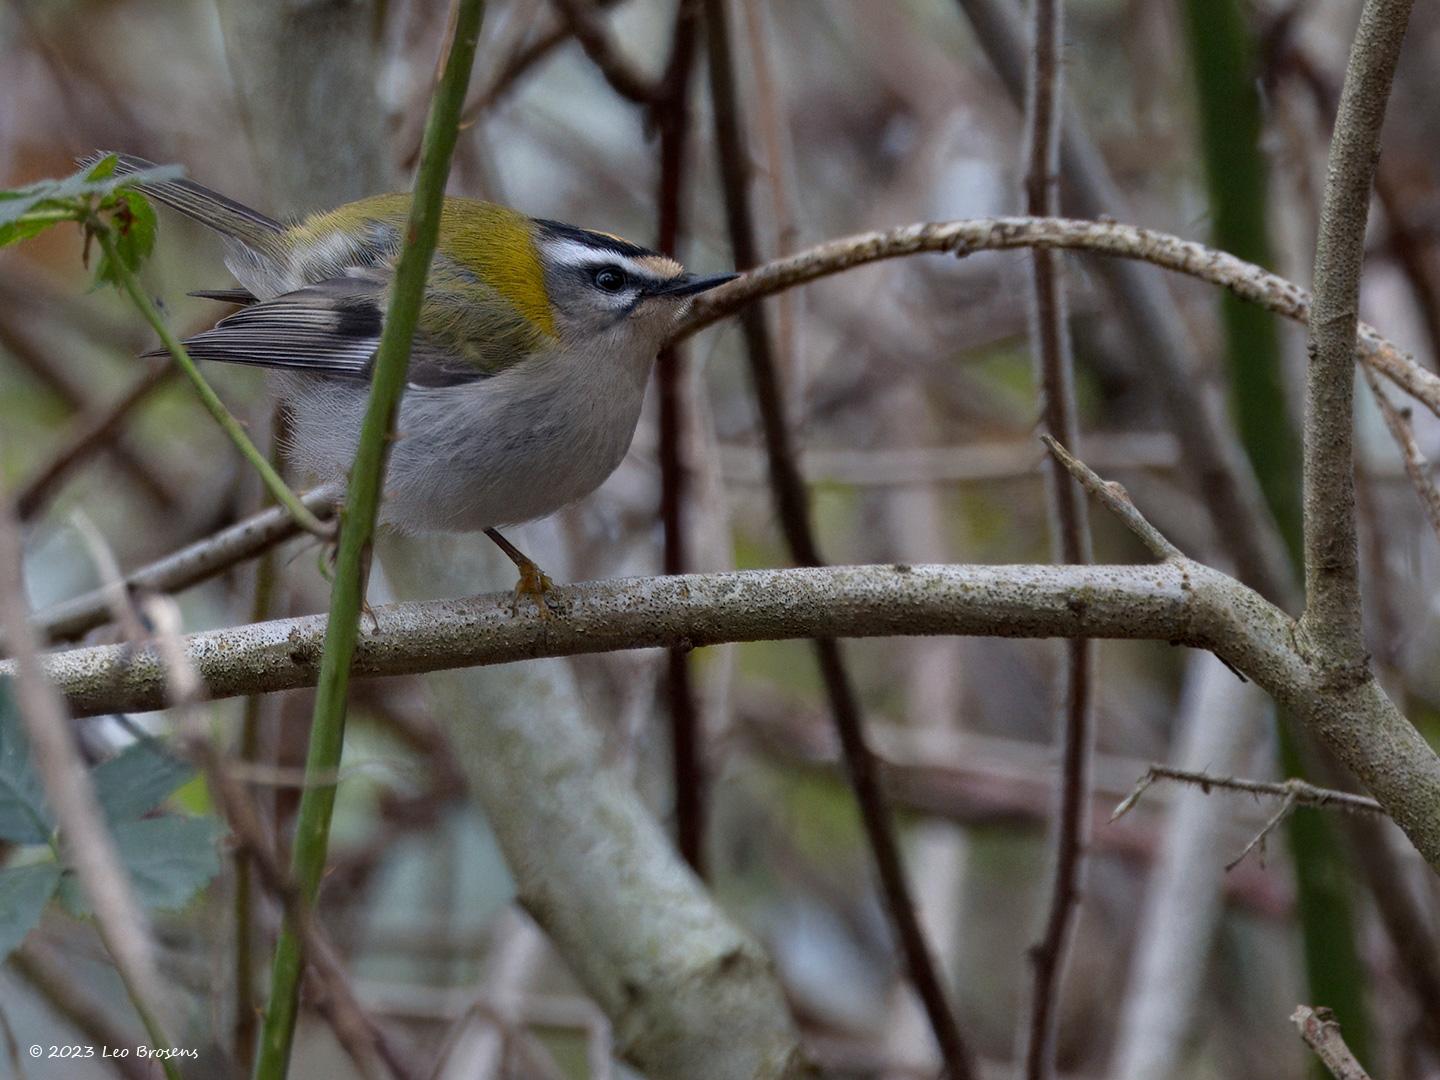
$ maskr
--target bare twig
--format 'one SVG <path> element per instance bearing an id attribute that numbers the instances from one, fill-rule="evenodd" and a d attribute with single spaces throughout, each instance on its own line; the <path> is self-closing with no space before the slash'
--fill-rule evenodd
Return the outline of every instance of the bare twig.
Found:
<path id="1" fill-rule="evenodd" d="M 470 127 L 478 121 L 481 115 L 513 89 L 524 75 L 572 38 L 570 23 L 558 18 L 551 27 L 540 33 L 527 45 L 515 52 L 505 64 L 500 67 L 483 89 L 466 104 L 461 116 L 461 128 Z M 413 167 L 419 156 L 420 144 L 418 125 L 403 161 L 405 168 Z M 614 6 L 619 0 L 594 0 L 595 7 L 603 9 Z"/>
<path id="2" fill-rule="evenodd" d="M 1259 267 L 1202 244 L 1156 231 L 1115 222 L 1049 218 L 1006 218 L 1001 217 L 915 224 L 836 239 L 752 269 L 738 280 L 698 298 L 671 338 L 679 340 L 737 311 L 753 301 L 791 287 L 877 261 L 929 252 L 965 256 L 979 252 L 1040 246 L 1083 251 L 1143 261 L 1227 288 L 1241 298 L 1294 321 L 1307 322 L 1310 312 L 1310 295 L 1299 286 Z M 1413 358 L 1365 323 L 1359 323 L 1355 358 L 1367 363 L 1440 416 L 1440 376 L 1421 367 Z"/>
<path id="3" fill-rule="evenodd" d="M 1181 443 L 1196 493 L 1203 500 L 1240 578 L 1287 607 L 1295 602 L 1297 590 L 1282 537 L 1254 471 L 1218 395 L 1202 374 L 1202 364 L 1186 328 L 1186 319 L 1166 284 L 1128 261 L 1099 260 L 1094 266 L 1124 331 L 1132 368 L 1148 377 L 1136 381 L 1142 389 L 1154 386 Z M 1060 193 L 1065 213 L 1076 217 L 1130 219 L 1136 216 L 1074 110 L 1064 115 L 1061 152 L 1065 182 Z M 1023 106 L 1028 53 L 1022 8 L 1005 0 L 957 0 L 1013 103 Z M 1245 530 L 1227 529 L 1226 522 L 1250 522 Z"/>
<path id="4" fill-rule="evenodd" d="M 94 1045 L 124 1046 L 133 1043 L 133 1030 L 122 1026 L 108 1013 L 104 1002 L 92 996 L 93 987 L 81 985 L 70 965 L 55 955 L 52 949 L 32 937 L 8 957 L 7 966 L 27 984 L 67 1025 Z M 153 1072 L 148 1065 L 133 1058 L 116 1058 L 112 1065 L 127 1080 L 151 1080 Z"/>
<path id="5" fill-rule="evenodd" d="M 208 579 L 301 533 L 300 527 L 284 507 L 271 507 L 128 574 L 122 584 L 131 595 L 149 592 L 174 593 Z M 37 633 L 50 643 L 73 639 L 111 618 L 111 606 L 105 589 L 96 589 L 38 612 L 31 621 Z M 320 488 L 302 495 L 302 502 L 319 517 L 327 520 L 333 513 L 338 492 L 332 488 Z"/>
<path id="6" fill-rule="evenodd" d="M 1093 666 L 1091 642 L 1078 637 L 1065 643 L 1065 674 L 1059 736 L 1061 763 L 1057 812 L 1052 831 L 1054 859 L 1052 890 L 1041 937 L 1028 951 L 1033 975 L 1029 1013 L 1020 1031 L 1026 1077 L 1041 1080 L 1054 1074 L 1059 1012 L 1059 991 L 1078 914 L 1084 869 L 1083 850 L 1089 830 L 1090 760 L 1092 737 Z M 1025 212 L 1036 217 L 1058 213 L 1058 165 L 1063 73 L 1060 56 L 1064 0 L 1035 0 L 1033 7 L 1033 46 L 1027 81 L 1028 164 L 1024 185 Z M 1032 320 L 1031 331 L 1042 424 L 1051 445 L 1077 445 L 1078 429 L 1074 391 L 1074 375 L 1065 287 L 1058 252 L 1037 247 L 1031 251 Z M 1065 477 L 1066 462 L 1056 454 L 1047 477 L 1052 559 L 1072 565 L 1092 562 L 1087 506 L 1082 493 Z"/>
<path id="7" fill-rule="evenodd" d="M 1214 788 L 1292 800 L 1298 805 L 1321 808 L 1334 807 L 1356 813 L 1384 813 L 1383 807 L 1372 798 L 1338 790 L 1322 788 L 1299 779 L 1291 779 L 1281 782 L 1259 781 L 1153 764 L 1135 787 L 1115 809 L 1110 820 L 1114 821 L 1132 809 L 1143 793 L 1157 780 L 1168 779 L 1198 787 L 1207 794 Z"/>
<path id="8" fill-rule="evenodd" d="M 1261 848 L 1261 859 L 1262 865 L 1264 860 L 1264 845 L 1268 836 L 1289 818 L 1298 803 L 1295 795 L 1287 795 L 1282 801 L 1280 806 L 1236 857 L 1226 864 L 1225 869 L 1231 871 L 1244 860 L 1257 846 Z"/>
<path id="9" fill-rule="evenodd" d="M 864 733 L 859 704 L 837 642 L 828 637 L 815 639 L 817 658 L 867 836 L 875 858 L 885 902 L 909 973 L 925 1009 L 951 1080 L 969 1080 L 976 1070 L 928 949 L 906 877 L 893 822 Z M 809 520 L 808 499 L 791 444 L 781 387 L 764 308 L 753 304 L 741 315 L 747 357 L 764 434 L 776 510 L 791 557 L 802 566 L 816 567 L 823 563 Z M 748 152 L 735 73 L 725 4 L 720 0 L 704 0 L 711 95 L 715 118 L 716 138 L 731 244 L 738 268 L 756 266 L 759 256 L 750 202 Z"/>
<path id="10" fill-rule="evenodd" d="M 1440 539 L 1440 492 L 1430 474 L 1430 464 L 1420 449 L 1409 420 L 1408 410 L 1402 411 L 1393 403 L 1373 372 L 1367 367 L 1362 372 L 1390 432 L 1400 451 L 1404 467 L 1433 531 Z"/>
<path id="11" fill-rule="evenodd" d="M 676 11 L 670 55 L 651 115 L 659 135 L 658 233 L 657 247 L 663 254 L 677 255 L 683 228 L 686 159 L 690 128 L 690 89 L 698 25 L 698 8 L 682 3 Z M 704 877 L 705 774 L 699 718 L 687 648 L 671 648 L 667 655 L 666 689 L 672 732 L 672 770 L 678 848 L 688 864 Z M 660 513 L 664 534 L 663 573 L 678 574 L 689 569 L 686 504 L 688 469 L 684 453 L 687 410 L 684 389 L 685 354 L 678 345 L 665 349 L 657 359 L 656 386 L 659 409 Z"/>
<path id="12" fill-rule="evenodd" d="M 241 854 L 252 861 L 264 886 L 282 905 L 286 918 L 305 941 L 306 957 L 320 984 L 317 1007 L 334 1029 L 336 1038 L 364 1076 L 374 1075 L 370 1059 L 378 1057 L 397 1080 L 410 1080 L 418 1076 L 406 1058 L 360 1006 L 332 944 L 284 869 L 255 806 L 206 732 L 204 721 L 195 708 L 201 697 L 201 683 L 181 641 L 179 611 L 172 599 L 157 596 L 148 598 L 144 608 L 154 630 L 156 650 L 165 668 L 166 686 L 184 750 L 198 765 L 237 839 Z"/>
<path id="13" fill-rule="evenodd" d="M 129 392 L 122 395 L 119 406 L 102 408 L 98 401 L 92 401 L 82 385 L 5 321 L 0 319 L 0 345 L 38 379 L 70 410 L 79 415 L 78 428 L 92 431 L 99 426 L 97 419 L 133 408 L 141 400 Z M 68 464 L 56 471 L 54 465 L 43 467 L 41 472 L 58 471 L 71 467 L 94 450 L 106 449 L 137 484 L 160 508 L 172 507 L 177 500 L 164 477 L 151 463 L 114 432 L 122 415 L 104 434 L 85 441 L 74 435 L 56 454 L 56 460 L 64 459 Z M 26 509 L 23 492 L 18 500 L 23 515 Z M 161 363 L 158 368 L 167 374 L 173 369 Z M 147 382 L 153 372 L 147 371 L 140 379 Z M 32 282 L 24 282 L 21 287 L 32 286 Z M 0 288 L 9 294 L 10 288 Z"/>
<path id="14" fill-rule="evenodd" d="M 614 91 L 622 97 L 636 104 L 649 105 L 658 100 L 664 89 L 636 67 L 619 46 L 606 27 L 602 17 L 590 0 L 552 0 L 574 37 Z"/>
<path id="15" fill-rule="evenodd" d="M 1300 635 L 1315 650 L 1317 662 L 1334 669 L 1337 679 L 1364 678 L 1368 665 L 1364 639 L 1355 512 L 1353 442 L 1353 366 L 1364 243 L 1374 173 L 1384 115 L 1413 0 L 1366 0 L 1351 50 L 1333 136 L 1313 276 L 1315 292 L 1309 327 L 1306 416 L 1304 430 L 1304 536 L 1306 608 L 1299 625 Z"/>
<path id="16" fill-rule="evenodd" d="M 1345 1043 L 1338 1023 L 1328 1009 L 1299 1005 L 1290 1018 L 1296 1026 L 1301 1036 L 1336 1080 L 1370 1080 L 1369 1075 L 1354 1057 Z"/>
<path id="17" fill-rule="evenodd" d="M 1185 556 L 1147 520 L 1135 505 L 1123 485 L 1113 481 L 1106 482 L 1084 463 L 1075 457 L 1054 438 L 1047 434 L 1041 436 L 1043 442 L 1059 462 L 1080 484 L 1086 492 L 1094 496 L 1124 524 L 1155 556 L 1163 561 L 1183 560 Z"/>
<path id="18" fill-rule="evenodd" d="M 73 739 L 64 701 L 45 675 L 27 619 L 19 528 L 9 500 L 0 496 L 0 624 L 15 655 L 16 696 L 29 738 L 35 766 L 43 781 L 64 844 L 94 912 L 99 933 L 154 1047 L 172 1046 L 159 1016 L 164 1000 L 151 951 L 148 925 L 106 827 L 91 779 Z M 179 1080 L 179 1069 L 167 1058 L 163 1063 L 169 1080 Z"/>

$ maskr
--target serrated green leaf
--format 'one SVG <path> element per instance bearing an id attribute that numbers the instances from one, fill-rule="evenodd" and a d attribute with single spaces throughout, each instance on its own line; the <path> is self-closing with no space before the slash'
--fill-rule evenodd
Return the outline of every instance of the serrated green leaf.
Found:
<path id="1" fill-rule="evenodd" d="M 109 155 L 91 166 L 63 179 L 40 181 L 22 188 L 0 191 L 0 248 L 15 243 L 60 222 L 83 218 L 92 204 L 102 209 L 112 209 L 123 203 L 134 213 L 134 200 L 139 198 L 134 189 L 144 184 L 172 180 L 184 174 L 180 166 L 159 166 L 124 175 L 114 175 L 117 162 L 115 155 Z M 144 245 L 139 257 L 143 260 L 153 242 L 153 211 L 148 211 L 150 216 L 149 240 L 139 237 L 137 243 Z M 39 220 L 23 220 L 31 215 Z"/>
<path id="2" fill-rule="evenodd" d="M 115 236 L 115 249 L 117 257 L 132 273 L 138 270 L 154 248 L 157 225 L 156 213 L 143 195 L 133 191 L 119 191 L 112 196 L 116 210 L 111 220 Z M 105 283 L 120 284 L 120 274 L 107 255 L 102 255 L 97 266 L 95 280 L 97 284 Z"/>
<path id="3" fill-rule="evenodd" d="M 53 827 L 44 803 L 42 783 L 30 759 L 28 744 L 20 717 L 10 692 L 9 679 L 0 679 L 0 839 L 23 844 L 47 844 Z"/>
<path id="4" fill-rule="evenodd" d="M 218 839 L 226 832 L 219 819 L 167 815 L 158 817 L 121 822 L 111 827 L 111 836 L 121 861 L 129 873 L 137 899 L 144 907 L 172 910 L 182 907 L 219 872 Z M 79 917 L 88 917 L 92 912 L 91 905 L 75 871 L 67 867 L 58 891 L 59 899 L 69 911 Z"/>
<path id="5" fill-rule="evenodd" d="M 132 876 L 138 900 L 146 907 L 174 910 L 183 906 L 219 873 L 220 865 L 217 843 L 226 831 L 218 819 L 169 815 L 162 817 L 118 823 L 113 831 L 118 853 Z"/>
<path id="6" fill-rule="evenodd" d="M 31 220 L 22 218 L 16 221 L 0 223 L 0 249 L 18 243 L 48 229 L 59 222 L 48 220 Z"/>
<path id="7" fill-rule="evenodd" d="M 31 865 L 0 870 L 0 962 L 4 961 L 38 922 L 48 901 L 55 892 L 61 877 L 61 868 L 55 862 L 44 862 Z"/>
<path id="8" fill-rule="evenodd" d="M 174 791 L 189 780 L 194 772 L 193 767 L 169 752 L 160 740 L 146 737 L 130 745 L 113 758 L 98 765 L 92 773 L 98 799 L 107 819 L 112 822 L 136 818 L 156 808 Z"/>

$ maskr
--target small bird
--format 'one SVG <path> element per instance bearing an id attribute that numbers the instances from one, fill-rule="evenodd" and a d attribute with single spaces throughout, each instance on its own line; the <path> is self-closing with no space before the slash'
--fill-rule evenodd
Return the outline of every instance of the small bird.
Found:
<path id="1" fill-rule="evenodd" d="M 548 515 L 592 492 L 619 466 L 636 430 L 650 368 L 674 321 L 695 295 L 733 279 L 733 273 L 699 278 L 674 260 L 611 235 L 534 217 L 492 203 L 447 196 L 423 302 L 387 473 L 381 521 L 405 531 L 485 531 L 521 571 L 515 600 L 530 595 L 543 616 L 549 579 L 496 530 Z M 275 389 L 292 407 L 291 460 L 320 483 L 342 482 L 352 462 L 410 204 L 406 193 L 366 198 L 286 225 L 185 178 L 142 185 L 143 192 L 225 236 L 226 265 L 243 288 L 193 294 L 244 306 L 183 343 L 195 358 L 258 365 L 278 370 Z M 144 159 L 118 154 L 118 175 L 153 167 Z"/>

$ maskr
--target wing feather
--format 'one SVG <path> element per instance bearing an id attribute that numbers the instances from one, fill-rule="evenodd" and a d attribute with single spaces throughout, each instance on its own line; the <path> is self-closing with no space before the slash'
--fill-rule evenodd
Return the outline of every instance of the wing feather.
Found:
<path id="1" fill-rule="evenodd" d="M 384 320 L 384 282 L 373 278 L 349 276 L 320 282 L 267 300 L 255 301 L 220 320 L 213 328 L 188 338 L 184 343 L 192 356 L 198 359 L 287 369 L 346 378 L 369 379 Z M 460 385 L 493 373 L 456 355 L 454 351 L 420 334 L 414 341 L 408 375 L 410 386 L 430 388 Z M 210 294 L 237 303 L 239 294 Z M 163 349 L 147 355 L 163 355 Z"/>

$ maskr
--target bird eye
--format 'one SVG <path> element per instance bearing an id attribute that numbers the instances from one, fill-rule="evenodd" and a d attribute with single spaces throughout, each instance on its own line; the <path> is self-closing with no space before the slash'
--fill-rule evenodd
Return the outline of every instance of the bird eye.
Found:
<path id="1" fill-rule="evenodd" d="M 593 279 L 595 286 L 605 292 L 614 293 L 621 291 L 627 283 L 626 275 L 620 268 L 613 266 L 605 266 L 599 268 L 594 272 Z"/>

